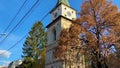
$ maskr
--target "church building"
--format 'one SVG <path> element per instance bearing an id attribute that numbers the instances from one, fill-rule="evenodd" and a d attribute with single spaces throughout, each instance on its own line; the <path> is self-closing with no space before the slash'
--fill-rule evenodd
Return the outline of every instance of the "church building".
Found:
<path id="1" fill-rule="evenodd" d="M 55 58 L 53 52 L 55 51 L 55 47 L 58 46 L 57 41 L 59 38 L 60 33 L 62 29 L 65 29 L 70 27 L 72 23 L 73 22 L 71 21 L 76 19 L 76 10 L 75 10 L 72 8 L 71 7 L 68 1 L 69 0 L 58 0 L 58 2 L 55 8 L 52 8 L 54 9 L 50 12 L 51 16 L 51 24 L 50 22 L 47 26 L 48 30 L 47 33 L 48 31 L 47 45 L 48 43 L 47 48 L 46 59 L 46 63 L 45 68 L 65 68 L 64 64 L 65 65 L 63 61 L 57 60 Z M 74 66 L 71 68 L 85 68 L 84 65 L 82 67 Z"/>

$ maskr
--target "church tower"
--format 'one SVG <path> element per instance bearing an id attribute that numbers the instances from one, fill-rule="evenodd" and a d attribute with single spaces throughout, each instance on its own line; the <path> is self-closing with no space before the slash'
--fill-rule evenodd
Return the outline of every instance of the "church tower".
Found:
<path id="1" fill-rule="evenodd" d="M 46 63 L 45 68 L 64 68 L 64 63 L 61 61 L 59 61 L 55 60 L 53 53 L 55 49 L 56 46 L 58 46 L 57 41 L 59 37 L 60 33 L 62 29 L 69 28 L 72 23 L 72 20 L 76 19 L 76 10 L 75 10 L 72 8 L 71 8 L 69 3 L 68 0 L 58 0 L 58 2 L 55 8 L 50 12 L 51 16 L 51 23 L 47 25 L 48 30 L 48 34 L 47 43 L 48 44 L 47 47 L 46 59 Z"/>

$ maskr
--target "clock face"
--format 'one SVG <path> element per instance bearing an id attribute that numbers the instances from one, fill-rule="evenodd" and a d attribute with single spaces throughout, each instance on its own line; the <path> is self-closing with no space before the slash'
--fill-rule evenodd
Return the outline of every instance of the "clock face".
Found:
<path id="1" fill-rule="evenodd" d="M 67 11 L 67 15 L 70 16 L 71 16 L 71 12 L 69 11 Z"/>

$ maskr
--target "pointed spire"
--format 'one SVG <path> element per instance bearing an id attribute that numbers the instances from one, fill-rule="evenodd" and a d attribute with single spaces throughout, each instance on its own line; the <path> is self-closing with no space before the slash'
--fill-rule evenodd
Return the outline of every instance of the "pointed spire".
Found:
<path id="1" fill-rule="evenodd" d="M 58 4 L 61 4 L 62 3 L 68 6 L 70 6 L 69 2 L 67 1 L 69 0 L 58 0 Z"/>

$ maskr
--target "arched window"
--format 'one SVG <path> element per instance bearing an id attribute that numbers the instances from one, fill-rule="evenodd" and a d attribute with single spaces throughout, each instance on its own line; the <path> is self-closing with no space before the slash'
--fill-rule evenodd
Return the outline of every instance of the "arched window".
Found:
<path id="1" fill-rule="evenodd" d="M 55 42 L 56 38 L 56 29 L 54 27 L 53 32 L 53 39 Z"/>

